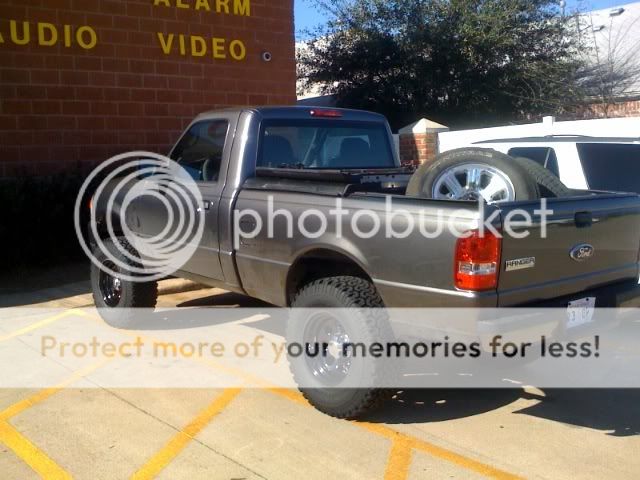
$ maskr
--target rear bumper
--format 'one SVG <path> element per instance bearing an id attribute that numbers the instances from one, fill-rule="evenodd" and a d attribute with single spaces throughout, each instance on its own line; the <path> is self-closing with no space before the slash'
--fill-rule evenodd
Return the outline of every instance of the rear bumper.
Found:
<path id="1" fill-rule="evenodd" d="M 601 308 L 634 308 L 640 306 L 640 285 L 636 279 L 584 290 L 572 294 L 541 301 L 537 301 L 519 305 L 517 307 L 544 308 L 565 308 L 569 302 L 576 299 L 587 297 L 596 297 L 596 307 Z"/>
<path id="2" fill-rule="evenodd" d="M 607 331 L 618 326 L 627 318 L 632 317 L 635 310 L 625 310 L 640 307 L 640 284 L 636 281 L 626 281 L 583 291 L 578 293 L 540 302 L 535 302 L 522 306 L 524 312 L 537 312 L 537 315 L 517 315 L 519 308 L 509 309 L 508 311 L 516 314 L 497 318 L 479 320 L 477 324 L 479 336 L 484 342 L 498 335 L 508 335 L 511 341 L 529 341 L 545 337 L 558 340 L 568 340 L 593 336 Z M 596 297 L 595 310 L 593 321 L 585 325 L 571 328 L 568 327 L 566 310 L 569 302 L 586 297 Z"/>
<path id="3" fill-rule="evenodd" d="M 399 320 L 394 320 L 392 326 L 397 337 L 419 339 L 441 339 L 446 337 L 469 341 L 480 340 L 483 345 L 497 336 L 505 337 L 505 341 L 526 342 L 538 343 L 542 337 L 555 340 L 580 338 L 604 332 L 619 325 L 622 321 L 640 311 L 635 309 L 640 306 L 640 286 L 636 280 L 628 280 L 552 299 L 508 308 L 465 308 L 420 310 L 416 309 L 416 315 L 405 315 Z M 568 327 L 567 307 L 569 302 L 586 297 L 596 297 L 596 307 L 592 323 L 575 327 Z"/>

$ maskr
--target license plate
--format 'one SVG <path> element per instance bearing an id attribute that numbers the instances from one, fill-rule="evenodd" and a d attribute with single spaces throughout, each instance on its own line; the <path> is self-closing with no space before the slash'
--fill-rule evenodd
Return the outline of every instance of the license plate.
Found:
<path id="1" fill-rule="evenodd" d="M 567 309 L 567 329 L 590 323 L 592 322 L 595 310 L 595 305 L 596 297 L 588 297 L 569 302 Z"/>

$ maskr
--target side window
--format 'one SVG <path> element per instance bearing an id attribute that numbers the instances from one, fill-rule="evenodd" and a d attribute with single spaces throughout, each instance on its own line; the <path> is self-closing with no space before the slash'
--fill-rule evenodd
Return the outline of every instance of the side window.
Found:
<path id="1" fill-rule="evenodd" d="M 578 143 L 577 147 L 584 172 L 587 178 L 589 188 L 599 190 L 606 190 L 628 192 L 640 192 L 640 148 L 639 144 L 593 143 Z"/>
<path id="2" fill-rule="evenodd" d="M 183 167 L 196 181 L 213 182 L 218 181 L 224 147 L 227 135 L 229 124 L 227 120 L 208 120 L 193 124 L 173 150 L 171 158 Z"/>
<path id="3" fill-rule="evenodd" d="M 511 148 L 508 153 L 510 156 L 517 157 L 524 157 L 535 161 L 559 177 L 559 172 L 557 158 L 554 149 L 549 147 L 519 147 L 515 148 Z"/>

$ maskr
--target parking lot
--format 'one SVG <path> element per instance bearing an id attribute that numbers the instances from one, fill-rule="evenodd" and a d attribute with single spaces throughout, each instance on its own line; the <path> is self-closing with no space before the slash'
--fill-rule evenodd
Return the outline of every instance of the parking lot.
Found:
<path id="1" fill-rule="evenodd" d="M 276 389 L 129 389 L 89 388 L 83 379 L 103 366 L 97 362 L 69 374 L 58 386 L 41 390 L 0 390 L 0 471 L 6 479 L 45 478 L 204 478 L 208 479 L 291 478 L 415 479 L 433 478 L 636 478 L 640 467 L 640 393 L 633 390 L 563 390 L 543 391 L 532 387 L 495 390 L 416 390 L 397 393 L 390 405 L 363 421 L 353 422 L 332 419 L 312 409 L 296 391 Z M 167 288 L 158 305 L 182 308 L 204 306 L 219 308 L 250 307 L 269 308 L 253 300 L 214 289 L 199 289 L 177 294 Z M 49 290 L 49 295 L 29 297 L 28 303 L 67 308 L 70 316 L 92 302 L 80 284 Z M 0 347 L 32 336 L 56 323 L 56 318 L 45 322 L 19 322 L 20 329 L 3 322 L 0 332 Z M 93 320 L 78 315 L 77 325 Z M 2 369 L 15 369 L 20 365 L 4 365 Z"/>

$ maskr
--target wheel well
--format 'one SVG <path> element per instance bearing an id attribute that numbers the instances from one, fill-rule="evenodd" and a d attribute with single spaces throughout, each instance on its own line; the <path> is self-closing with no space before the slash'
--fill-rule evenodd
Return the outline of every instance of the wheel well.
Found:
<path id="1" fill-rule="evenodd" d="M 347 275 L 363 278 L 371 282 L 371 278 L 362 268 L 359 264 L 349 257 L 343 254 L 327 249 L 318 249 L 306 253 L 295 262 L 290 269 L 287 276 L 286 295 L 287 306 L 290 306 L 295 293 L 304 285 L 310 282 L 318 279 L 332 276 Z"/>

